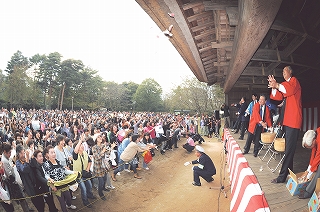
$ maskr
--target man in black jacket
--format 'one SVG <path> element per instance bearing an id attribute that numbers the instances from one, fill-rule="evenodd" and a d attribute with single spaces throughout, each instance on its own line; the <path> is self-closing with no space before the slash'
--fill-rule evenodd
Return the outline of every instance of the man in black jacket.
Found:
<path id="1" fill-rule="evenodd" d="M 186 162 L 184 165 L 186 166 L 190 164 L 198 164 L 198 165 L 193 167 L 193 175 L 194 181 L 192 184 L 195 186 L 201 186 L 200 180 L 200 176 L 208 182 L 212 182 L 214 179 L 211 177 L 216 174 L 216 169 L 210 157 L 204 153 L 204 149 L 201 146 L 197 145 L 195 149 L 196 149 L 195 154 L 198 158 L 199 159 L 190 162 Z"/>
<path id="2" fill-rule="evenodd" d="M 40 196 L 34 196 L 40 194 L 40 192 L 36 185 L 34 174 L 31 168 L 29 158 L 29 151 L 25 151 L 23 146 L 19 144 L 16 148 L 16 155 L 18 159 L 16 162 L 16 166 L 21 178 L 24 188 L 25 193 L 30 197 L 32 197 L 31 200 L 33 204 L 37 209 L 39 212 L 43 212 L 44 210 L 44 201 L 42 197 Z"/>

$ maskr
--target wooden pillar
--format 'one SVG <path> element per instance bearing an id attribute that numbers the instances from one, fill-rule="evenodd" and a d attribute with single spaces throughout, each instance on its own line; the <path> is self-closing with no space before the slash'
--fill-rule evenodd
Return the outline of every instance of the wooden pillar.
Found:
<path id="1" fill-rule="evenodd" d="M 226 80 L 224 86 L 224 92 L 228 93 L 236 82 L 261 43 L 271 26 L 280 7 L 282 0 L 239 0 L 239 20 L 235 36 L 232 53 L 233 57 L 230 62 Z"/>

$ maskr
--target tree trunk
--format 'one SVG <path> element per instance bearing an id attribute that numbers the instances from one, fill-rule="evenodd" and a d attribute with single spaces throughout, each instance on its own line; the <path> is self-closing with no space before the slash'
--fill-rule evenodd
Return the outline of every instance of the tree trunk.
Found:
<path id="1" fill-rule="evenodd" d="M 62 94 L 61 95 L 61 99 L 60 110 L 62 110 L 62 108 L 64 97 L 65 83 L 63 83 Z"/>

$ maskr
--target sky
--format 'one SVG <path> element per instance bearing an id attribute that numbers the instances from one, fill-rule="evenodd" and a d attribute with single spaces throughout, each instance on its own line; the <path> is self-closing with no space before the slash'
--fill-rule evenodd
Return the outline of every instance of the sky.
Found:
<path id="1" fill-rule="evenodd" d="M 168 39 L 136 1 L 132 0 L 121 1 L 117 0 L 97 0 L 93 1 L 75 0 L 64 1 L 60 0 L 30 0 L 26 1 L 17 0 L 13 1 L 0 1 L 0 27 L 1 31 L 0 48 L 0 69 L 5 70 L 8 62 L 14 53 L 20 50 L 24 56 L 31 57 L 37 53 L 48 55 L 53 52 L 58 52 L 63 56 L 62 60 L 69 59 L 83 60 L 84 65 L 98 71 L 98 73 L 104 80 L 117 82 L 132 81 L 139 84 L 146 78 L 153 78 L 159 83 L 165 94 L 181 83 L 184 78 L 193 74 L 183 59 Z"/>

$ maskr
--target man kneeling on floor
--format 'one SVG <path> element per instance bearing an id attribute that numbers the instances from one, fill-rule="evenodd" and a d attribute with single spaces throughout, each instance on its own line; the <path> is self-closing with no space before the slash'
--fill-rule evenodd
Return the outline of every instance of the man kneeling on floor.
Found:
<path id="1" fill-rule="evenodd" d="M 200 180 L 200 176 L 208 182 L 212 182 L 214 179 L 211 177 L 216 174 L 216 169 L 214 165 L 214 164 L 209 156 L 205 154 L 204 149 L 200 146 L 197 145 L 195 148 L 196 149 L 195 154 L 198 158 L 198 159 L 193 161 L 184 163 L 185 167 L 186 166 L 190 164 L 198 164 L 197 166 L 193 166 L 192 168 L 193 172 L 194 181 L 192 184 L 195 186 L 201 186 Z"/>
<path id="2" fill-rule="evenodd" d="M 300 199 L 307 199 L 311 197 L 314 191 L 316 186 L 317 180 L 320 176 L 320 171 L 319 167 L 320 163 L 320 135 L 319 137 L 320 131 L 320 126 L 316 131 L 312 130 L 308 130 L 304 135 L 302 142 L 302 146 L 305 148 L 312 149 L 311 154 L 310 160 L 308 168 L 305 172 L 305 173 L 300 177 L 306 181 L 308 181 L 313 173 L 316 172 L 315 174 L 306 188 L 306 192 L 302 193 L 297 197 Z"/>

